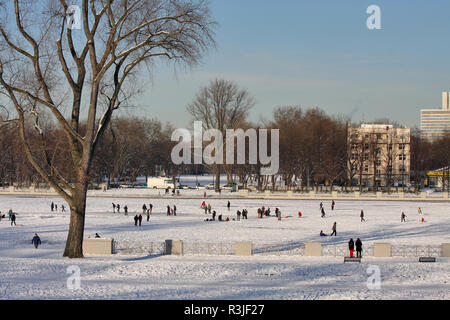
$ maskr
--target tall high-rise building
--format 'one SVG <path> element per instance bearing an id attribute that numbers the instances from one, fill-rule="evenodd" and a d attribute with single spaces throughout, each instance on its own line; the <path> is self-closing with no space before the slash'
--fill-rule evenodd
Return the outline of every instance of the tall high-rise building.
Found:
<path id="1" fill-rule="evenodd" d="M 421 109 L 421 129 L 423 136 L 430 139 L 434 139 L 442 135 L 447 132 L 450 132 L 450 92 L 443 92 L 442 97 L 442 109 Z"/>

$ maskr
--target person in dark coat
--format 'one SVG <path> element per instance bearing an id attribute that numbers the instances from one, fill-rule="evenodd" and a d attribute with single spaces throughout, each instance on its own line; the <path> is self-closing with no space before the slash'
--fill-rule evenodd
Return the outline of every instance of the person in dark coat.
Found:
<path id="1" fill-rule="evenodd" d="M 116 207 L 117 206 L 113 203 L 112 202 L 113 209 L 113 213 L 115 213 Z"/>
<path id="2" fill-rule="evenodd" d="M 13 212 L 11 215 L 11 226 L 14 224 L 16 227 L 16 221 L 15 223 L 16 219 L 16 213 Z"/>
<path id="3" fill-rule="evenodd" d="M 128 208 L 126 204 L 124 207 L 125 216 L 126 215 L 128 215 Z"/>
<path id="4" fill-rule="evenodd" d="M 361 258 L 362 256 L 362 243 L 359 237 L 356 241 L 355 244 L 357 255 L 357 257 Z"/>
<path id="5" fill-rule="evenodd" d="M 53 213 L 54 209 L 54 204 L 52 201 L 51 206 L 51 210 Z"/>
<path id="6" fill-rule="evenodd" d="M 32 240 L 32 244 L 35 246 L 36 250 L 41 243 L 40 237 L 36 234 L 35 235 Z"/>
<path id="7" fill-rule="evenodd" d="M 137 214 L 136 214 L 134 218 L 135 224 L 136 227 L 139 219 L 139 218 Z"/>
<path id="8" fill-rule="evenodd" d="M 332 228 L 333 233 L 332 231 L 332 234 L 329 236 L 333 236 L 333 235 L 337 236 L 336 227 L 337 223 L 335 221 Z"/>
<path id="9" fill-rule="evenodd" d="M 120 204 L 117 204 L 116 208 L 117 206 L 117 212 L 120 213 Z"/>
<path id="10" fill-rule="evenodd" d="M 212 214 L 212 221 L 215 221 L 216 213 L 216 211 L 213 211 Z"/>
<path id="11" fill-rule="evenodd" d="M 355 245 L 353 239 L 351 238 L 348 245 L 349 245 L 350 258 L 351 257 L 353 257 L 353 253 Z"/>
<path id="12" fill-rule="evenodd" d="M 361 218 L 361 222 L 365 221 L 364 217 L 364 213 L 362 209 L 361 211 L 360 218 Z"/>
<path id="13" fill-rule="evenodd" d="M 143 212 L 143 214 L 145 214 L 147 210 L 147 208 L 145 204 L 144 204 L 142 208 Z"/>
<path id="14" fill-rule="evenodd" d="M 229 200 L 227 203 L 228 212 L 229 210 L 230 212 L 230 207 L 231 205 Z"/>
<path id="15" fill-rule="evenodd" d="M 325 212 L 323 206 L 321 209 L 321 217 L 324 218 L 325 218 Z"/>
<path id="16" fill-rule="evenodd" d="M 171 210 L 170 206 L 168 204 L 167 209 L 167 216 L 170 216 Z"/>
<path id="17" fill-rule="evenodd" d="M 140 214 L 138 218 L 139 222 L 139 226 L 141 226 L 142 220 L 142 215 Z"/>
<path id="18" fill-rule="evenodd" d="M 176 209 L 177 211 L 176 205 L 174 205 L 173 209 L 173 213 L 175 217 L 176 215 Z"/>
<path id="19" fill-rule="evenodd" d="M 406 218 L 405 220 L 406 216 L 403 211 L 401 217 L 401 222 L 406 222 Z"/>
<path id="20" fill-rule="evenodd" d="M 335 203 L 334 199 L 333 201 L 332 199 L 332 203 L 331 207 L 332 211 L 334 211 Z"/>
<path id="21" fill-rule="evenodd" d="M 240 221 L 241 213 L 239 209 L 237 212 L 237 221 Z"/>

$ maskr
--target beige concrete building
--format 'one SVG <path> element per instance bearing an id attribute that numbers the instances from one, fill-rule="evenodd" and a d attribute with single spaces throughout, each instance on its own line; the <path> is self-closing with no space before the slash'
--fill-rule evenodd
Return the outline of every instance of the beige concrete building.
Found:
<path id="1" fill-rule="evenodd" d="M 388 187 L 409 186 L 410 178 L 410 142 L 411 130 L 408 128 L 395 128 L 391 125 L 379 124 L 364 124 L 360 127 L 348 129 L 348 167 L 349 177 L 352 181 L 353 185 L 361 185 L 369 187 L 377 186 L 382 187 Z"/>
<path id="2" fill-rule="evenodd" d="M 450 130 L 450 92 L 443 92 L 442 97 L 442 109 L 425 109 L 421 110 L 421 130 L 423 136 L 430 139 L 434 139 L 440 136 L 445 132 Z"/>

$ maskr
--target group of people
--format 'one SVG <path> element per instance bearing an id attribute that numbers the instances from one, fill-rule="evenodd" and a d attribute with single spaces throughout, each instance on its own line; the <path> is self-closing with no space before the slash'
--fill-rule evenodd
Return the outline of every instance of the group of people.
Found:
<path id="1" fill-rule="evenodd" d="M 169 204 L 168 206 L 167 204 L 167 216 L 176 216 L 177 208 L 175 204 L 172 209 Z"/>
<path id="2" fill-rule="evenodd" d="M 121 204 L 118 204 L 112 203 L 113 209 L 113 213 L 116 213 L 116 209 L 118 214 L 119 213 L 120 213 L 121 206 L 119 205 Z M 124 210 L 124 214 L 127 215 L 128 215 L 128 208 L 126 204 L 123 208 Z"/>
<path id="3" fill-rule="evenodd" d="M 16 226 L 16 217 L 17 213 L 13 212 L 12 208 L 11 210 L 10 208 L 8 212 L 8 218 L 10 222 L 11 220 L 11 226 L 14 225 Z M 1 213 L 1 210 L 0 212 L 0 221 L 5 218 L 5 215 Z"/>
<path id="4" fill-rule="evenodd" d="M 330 236 L 337 236 L 337 222 L 334 222 L 332 228 L 332 234 L 331 232 Z M 320 237 L 324 237 L 329 236 L 322 231 L 324 230 L 321 230 L 320 233 Z"/>
<path id="5" fill-rule="evenodd" d="M 264 216 L 269 217 L 270 217 L 271 212 L 270 208 L 268 208 L 266 209 L 263 205 L 262 207 L 257 209 L 257 215 L 259 219 L 262 219 Z M 279 210 L 277 207 L 275 210 L 276 215 L 277 213 L 278 215 Z"/>
<path id="6" fill-rule="evenodd" d="M 362 257 L 362 241 L 358 237 L 355 243 L 352 238 L 351 238 L 348 244 L 349 247 L 350 257 L 353 257 L 354 251 L 356 248 L 357 257 L 360 258 Z"/>
<path id="7" fill-rule="evenodd" d="M 51 207 L 51 212 L 58 211 L 58 205 L 52 202 L 51 201 L 50 209 Z M 63 205 L 61 205 L 61 212 L 65 212 L 66 210 L 65 211 L 65 206 Z"/>

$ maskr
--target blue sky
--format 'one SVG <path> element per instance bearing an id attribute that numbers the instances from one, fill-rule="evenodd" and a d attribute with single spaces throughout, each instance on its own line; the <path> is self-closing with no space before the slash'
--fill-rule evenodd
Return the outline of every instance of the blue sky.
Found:
<path id="1" fill-rule="evenodd" d="M 335 1 L 314 0 L 309 1 L 293 0 L 269 1 L 247 0 L 211 0 L 212 14 L 219 24 L 216 30 L 217 49 L 211 50 L 200 65 L 191 70 L 175 69 L 171 66 L 158 65 L 141 98 L 136 101 L 138 107 L 133 113 L 168 121 L 178 127 L 187 126 L 189 119 L 186 107 L 200 87 L 208 84 L 210 80 L 217 77 L 235 81 L 250 92 L 257 102 L 249 118 L 256 121 L 260 117 L 271 118 L 273 109 L 285 105 L 300 105 L 305 108 L 319 107 L 332 115 L 351 115 L 354 121 L 388 118 L 410 127 L 419 126 L 419 112 L 421 108 L 441 108 L 441 91 L 450 91 L 450 1 L 439 0 L 429 1 L 396 0 L 384 1 L 347 0 Z M 381 8 L 381 30 L 369 30 L 366 26 L 368 6 L 374 4 Z"/>

